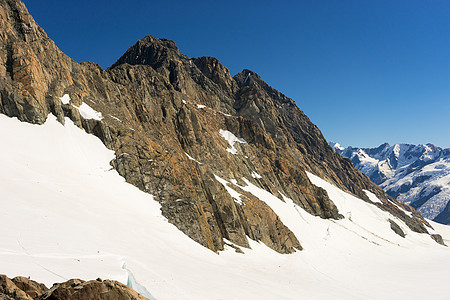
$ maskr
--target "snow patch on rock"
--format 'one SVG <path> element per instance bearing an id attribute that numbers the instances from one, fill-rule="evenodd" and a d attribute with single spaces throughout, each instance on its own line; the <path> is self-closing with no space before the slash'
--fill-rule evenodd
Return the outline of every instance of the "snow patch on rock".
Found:
<path id="1" fill-rule="evenodd" d="M 237 154 L 237 150 L 234 146 L 235 143 L 237 142 L 243 144 L 247 144 L 247 140 L 246 142 L 243 138 L 236 137 L 234 134 L 227 130 L 221 130 L 223 129 L 219 130 L 219 134 L 228 142 L 231 147 L 232 148 L 227 148 L 227 151 L 235 155 Z"/>
<path id="2" fill-rule="evenodd" d="M 83 102 L 79 107 L 73 106 L 79 110 L 81 116 L 85 119 L 92 119 L 100 121 L 103 118 L 101 113 L 96 111 L 87 104 Z"/>
<path id="3" fill-rule="evenodd" d="M 64 94 L 63 97 L 61 97 L 59 98 L 63 104 L 69 104 L 71 99 L 69 95 L 70 94 Z"/>

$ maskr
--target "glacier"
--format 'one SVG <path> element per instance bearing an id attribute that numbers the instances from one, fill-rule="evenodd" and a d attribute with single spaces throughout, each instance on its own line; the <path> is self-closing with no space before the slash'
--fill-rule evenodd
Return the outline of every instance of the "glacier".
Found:
<path id="1" fill-rule="evenodd" d="M 73 278 L 88 280 L 102 277 L 130 284 L 155 299 L 319 299 L 390 299 L 409 298 L 446 299 L 449 293 L 448 272 L 450 265 L 450 249 L 434 242 L 429 235 L 412 232 L 404 223 L 388 213 L 341 190 L 311 173 L 307 174 L 312 183 L 325 189 L 344 217 L 340 220 L 324 219 L 310 215 L 286 197 L 279 198 L 243 179 L 239 188 L 254 195 L 269 205 L 298 238 L 305 250 L 289 254 L 279 254 L 261 243 L 249 239 L 251 249 L 242 248 L 244 254 L 237 253 L 228 245 L 225 251 L 217 253 L 207 249 L 186 236 L 161 215 L 159 203 L 150 195 L 127 183 L 109 164 L 115 156 L 97 138 L 84 132 L 67 119 L 63 127 L 51 114 L 44 125 L 32 125 L 0 114 L 1 138 L 0 157 L 0 217 L 4 225 L 0 248 L 0 271 L 11 277 L 28 276 L 47 285 Z M 450 244 L 450 227 L 431 222 L 436 232 L 442 235 L 446 243 Z M 394 220 L 406 234 L 405 239 L 390 230 L 388 219 Z M 236 181 L 225 178 L 227 186 L 238 185 Z"/>

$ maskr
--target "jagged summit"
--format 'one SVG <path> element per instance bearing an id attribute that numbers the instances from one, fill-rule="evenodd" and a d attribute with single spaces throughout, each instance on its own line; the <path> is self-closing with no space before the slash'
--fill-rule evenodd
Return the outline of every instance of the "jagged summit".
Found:
<path id="1" fill-rule="evenodd" d="M 259 83 L 261 83 L 262 80 L 259 75 L 255 72 L 247 69 L 243 69 L 240 73 L 236 74 L 233 78 L 235 79 L 241 89 L 242 87 L 246 86 L 250 86 L 255 85 Z"/>
<path id="2" fill-rule="evenodd" d="M 139 40 L 124 53 L 109 69 L 112 69 L 118 66 L 126 63 L 130 65 L 148 65 L 156 69 L 167 63 L 171 60 L 182 57 L 186 59 L 188 58 L 182 55 L 175 42 L 167 39 L 159 39 L 150 35 L 148 35 Z"/>
<path id="3" fill-rule="evenodd" d="M 51 112 L 62 124 L 67 116 L 78 126 L 99 137 L 107 147 L 115 151 L 116 157 L 111 164 L 128 182 L 153 195 L 161 203 L 163 216 L 194 240 L 214 251 L 222 250 L 226 239 L 241 247 L 249 247 L 248 238 L 261 241 L 278 252 L 289 253 L 301 248 L 298 239 L 265 203 L 239 189 L 242 178 L 250 178 L 251 182 L 282 199 L 283 194 L 310 214 L 324 218 L 339 219 L 343 217 L 325 191 L 311 183 L 306 172 L 311 172 L 370 203 L 366 190 L 378 196 L 382 201 L 379 207 L 397 216 L 414 231 L 427 233 L 429 224 L 416 213 L 407 214 L 377 186 L 329 147 L 321 132 L 292 100 L 264 82 L 255 72 L 244 70 L 232 78 L 228 69 L 214 57 L 189 58 L 181 53 L 173 41 L 147 36 L 137 42 L 107 71 L 91 63 L 78 64 L 63 54 L 34 22 L 21 2 L 11 0 L 2 4 L 2 23 L 15 24 L 21 19 L 22 26 L 1 26 L 0 32 L 3 42 L 1 50 L 2 71 L 0 112 L 33 123 L 43 123 Z M 222 178 L 246 199 L 247 206 L 236 203 L 221 181 L 216 178 Z M 31 32 L 19 28 L 34 28 Z"/>
<path id="4" fill-rule="evenodd" d="M 108 70 L 111 70 L 124 64 L 133 65 L 146 65 L 150 66 L 158 72 L 169 76 L 169 81 L 173 84 L 177 81 L 177 77 L 181 76 L 184 81 L 192 81 L 203 86 L 210 80 L 219 86 L 220 91 L 213 91 L 216 93 L 224 92 L 231 97 L 240 89 L 247 87 L 251 87 L 262 90 L 282 101 L 291 105 L 295 105 L 294 101 L 279 92 L 264 82 L 256 72 L 246 69 L 232 77 L 228 69 L 215 57 L 206 57 L 190 58 L 180 52 L 174 41 L 166 39 L 159 39 L 148 34 L 147 36 L 139 40 L 124 53 Z M 184 89 L 175 83 L 174 87 L 179 90 Z"/>
<path id="5" fill-rule="evenodd" d="M 33 122 L 42 123 L 50 111 L 63 123 L 65 117 L 71 118 L 77 125 L 98 136 L 105 144 L 116 152 L 117 158 L 111 163 L 126 180 L 154 196 L 162 205 L 162 212 L 170 221 L 196 241 L 213 250 L 222 250 L 225 238 L 240 246 L 248 247 L 247 236 L 262 241 L 278 251 L 288 253 L 300 248 L 297 239 L 284 224 L 272 221 L 275 216 L 267 206 L 250 196 L 246 199 L 255 205 L 237 206 L 215 176 L 231 179 L 252 178 L 252 174 L 261 174 L 262 178 L 254 177 L 254 183 L 277 195 L 284 194 L 308 212 L 319 217 L 338 219 L 342 216 L 324 191 L 313 185 L 307 177 L 306 171 L 314 173 L 365 200 L 370 201 L 364 190 L 369 190 L 384 200 L 383 209 L 399 215 L 414 231 L 427 232 L 427 223 L 418 216 L 411 217 L 389 202 L 386 195 L 348 162 L 332 151 L 320 131 L 292 100 L 268 85 L 255 72 L 245 70 L 232 78 L 227 68 L 214 58 L 203 57 L 191 59 L 181 53 L 173 42 L 148 36 L 135 43 L 112 67 L 105 71 L 93 64 L 78 64 L 69 59 L 48 41 L 44 32 L 34 43 L 27 43 L 25 39 L 11 33 L 9 43 L 25 55 L 15 56 L 8 47 L 3 48 L 6 57 L 13 57 L 11 73 L 18 72 L 4 87 L 0 112 Z M 241 150 L 232 155 L 227 151 L 226 142 L 221 134 L 224 130 L 248 142 L 238 146 Z M 102 113 L 103 119 L 90 119 L 80 114 L 80 106 L 85 104 Z M 68 93 L 71 102 L 61 102 L 60 97 Z M 193 166 L 186 154 L 203 164 Z M 16 67 L 16 63 L 27 65 L 28 69 Z M 14 19 L 14 14 L 5 13 L 10 19 Z M 249 216 L 260 215 L 257 219 Z"/>
<path id="6" fill-rule="evenodd" d="M 237 83 L 242 93 L 247 93 L 248 91 L 252 91 L 263 90 L 269 95 L 271 100 L 275 100 L 280 104 L 287 104 L 297 107 L 294 101 L 272 87 L 263 80 L 256 72 L 246 69 L 245 69 L 233 77 L 233 78 Z"/>

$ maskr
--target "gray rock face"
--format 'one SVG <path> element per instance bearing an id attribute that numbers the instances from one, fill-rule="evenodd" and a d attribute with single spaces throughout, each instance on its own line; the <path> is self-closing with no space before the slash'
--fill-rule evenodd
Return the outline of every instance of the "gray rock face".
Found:
<path id="1" fill-rule="evenodd" d="M 390 227 L 394 232 L 404 238 L 406 236 L 405 234 L 398 224 L 393 221 L 394 220 L 389 219 Z"/>
<path id="2" fill-rule="evenodd" d="M 350 147 L 344 148 L 331 143 L 335 150 L 342 155 L 351 159 L 355 167 L 368 175 L 370 179 L 384 189 L 387 194 L 412 206 L 428 218 L 444 224 L 450 224 L 450 213 L 447 207 L 450 200 L 450 158 L 450 149 L 442 149 L 431 144 L 421 145 L 398 144 L 391 146 L 386 143 L 376 148 L 356 148 Z"/>
<path id="3" fill-rule="evenodd" d="M 61 52 L 29 15 L 23 3 L 17 0 L 1 1 L 0 54 L 0 112 L 29 122 L 41 124 L 51 112 L 63 123 L 66 117 L 71 119 L 75 124 L 100 138 L 107 147 L 115 151 L 117 157 L 110 163 L 128 182 L 153 195 L 161 203 L 163 215 L 192 239 L 214 251 L 223 250 L 224 238 L 241 247 L 248 247 L 248 238 L 261 241 L 273 249 L 282 253 L 290 253 L 302 247 L 295 236 L 281 221 L 271 208 L 252 196 L 243 194 L 243 204 L 235 202 L 216 177 L 241 182 L 244 177 L 257 186 L 279 196 L 282 202 L 281 193 L 315 216 L 338 219 L 342 217 L 324 190 L 311 184 L 305 172 L 311 172 L 368 201 L 363 189 L 371 191 L 381 199 L 380 208 L 391 212 L 406 222 L 416 232 L 427 232 L 428 223 L 416 213 L 410 217 L 390 201 L 384 192 L 359 171 L 353 168 L 351 162 L 337 154 L 330 148 L 319 130 L 289 98 L 269 86 L 254 72 L 245 70 L 232 78 L 227 68 L 211 57 L 190 58 L 180 53 L 174 42 L 148 36 L 137 42 L 114 64 L 106 71 L 93 63 L 76 63 Z M 103 114 L 103 120 L 88 119 L 81 116 L 77 107 L 84 103 Z M 222 129 L 247 142 L 234 144 L 235 154 L 227 150 L 232 145 L 220 134 Z M 59 99 L 65 94 L 70 95 L 70 103 L 64 103 Z M 236 185 L 230 184 L 230 188 L 240 192 Z"/>

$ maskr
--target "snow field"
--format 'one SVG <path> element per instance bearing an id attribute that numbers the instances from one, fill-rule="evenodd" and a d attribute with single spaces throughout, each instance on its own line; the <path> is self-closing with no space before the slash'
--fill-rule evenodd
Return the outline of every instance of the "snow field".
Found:
<path id="1" fill-rule="evenodd" d="M 323 187 L 346 218 L 342 220 L 326 220 L 312 216 L 284 196 L 284 202 L 245 179 L 247 185 L 240 188 L 252 193 L 271 206 L 286 226 L 294 232 L 305 250 L 289 255 L 282 255 L 257 242 L 249 240 L 252 249 L 243 249 L 246 254 L 238 254 L 228 247 L 226 251 L 216 254 L 193 241 L 161 217 L 160 206 L 151 196 L 126 183 L 108 164 L 115 156 L 97 138 L 84 132 L 67 119 L 64 127 L 52 116 L 41 126 L 24 123 L 0 114 L 0 139 L 2 143 L 0 150 L 0 218 L 4 228 L 0 245 L 0 272 L 10 276 L 28 276 L 47 285 L 72 278 L 93 279 L 98 277 L 118 280 L 130 284 L 143 294 L 155 299 L 417 299 L 445 299 L 449 292 L 448 273 L 450 266 L 450 248 L 438 245 L 429 236 L 413 233 L 400 221 L 371 205 L 343 192 L 312 174 L 308 175 L 313 184 Z M 404 240 L 389 228 L 388 217 L 397 222 L 408 235 Z M 450 241 L 449 227 L 433 223 L 437 231 Z M 224 183 L 237 181 L 222 179 Z"/>

